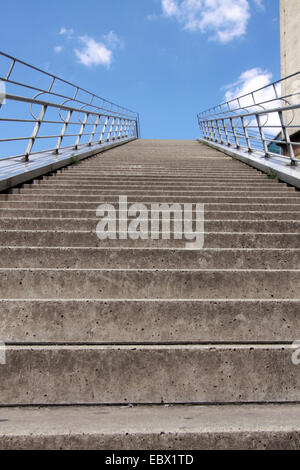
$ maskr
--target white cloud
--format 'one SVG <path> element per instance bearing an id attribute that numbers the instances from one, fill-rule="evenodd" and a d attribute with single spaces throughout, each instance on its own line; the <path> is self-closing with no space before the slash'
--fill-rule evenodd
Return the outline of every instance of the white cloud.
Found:
<path id="1" fill-rule="evenodd" d="M 247 70 L 241 74 L 236 82 L 228 85 L 226 87 L 228 90 L 225 95 L 226 101 L 230 101 L 240 96 L 245 95 L 265 86 L 271 83 L 272 79 L 272 74 L 259 68 L 253 68 L 248 70 Z M 261 101 L 266 97 L 267 99 L 271 99 L 269 90 L 268 95 L 269 96 L 265 96 L 266 91 L 262 91 L 255 94 L 255 98 Z M 244 99 L 248 101 L 242 104 L 246 106 L 253 103 L 253 99 L 251 97 L 246 98 Z M 274 97 L 274 92 L 272 92 L 272 97 Z"/>
<path id="2" fill-rule="evenodd" d="M 74 33 L 74 29 L 72 28 L 68 29 L 64 27 L 63 26 L 60 30 L 59 34 L 62 35 L 64 35 L 68 37 L 69 38 L 73 37 Z"/>
<path id="3" fill-rule="evenodd" d="M 167 17 L 172 17 L 182 24 L 184 29 L 192 31 L 199 31 L 203 33 L 208 33 L 212 34 L 211 38 L 219 41 L 222 43 L 227 43 L 245 34 L 248 22 L 251 16 L 249 0 L 161 0 L 163 15 Z M 253 0 L 258 8 L 263 8 L 262 0 Z"/>
<path id="4" fill-rule="evenodd" d="M 266 86 L 272 83 L 272 74 L 269 72 L 260 68 L 254 68 L 247 70 L 240 75 L 237 81 L 224 87 L 226 89 L 225 98 L 226 102 L 234 100 L 229 109 L 236 109 L 239 107 L 248 108 L 248 112 L 262 111 L 262 109 L 272 109 L 281 106 L 281 101 L 277 99 L 273 86 L 267 87 Z M 279 118 L 277 113 L 270 113 L 266 123 L 266 115 L 262 119 L 269 127 L 266 132 L 276 135 L 279 129 L 271 126 L 279 126 Z M 281 96 L 281 88 L 279 83 L 276 87 L 277 96 Z M 263 106 L 252 106 L 259 103 L 264 103 Z M 238 104 L 236 98 L 241 97 Z M 251 92 L 255 92 L 253 97 Z M 264 87 L 265 89 L 259 90 Z"/>
<path id="5" fill-rule="evenodd" d="M 81 36 L 80 41 L 85 45 L 81 50 L 75 49 L 75 53 L 80 63 L 88 67 L 95 65 L 101 65 L 109 67 L 112 61 L 112 52 L 103 42 L 98 42 L 92 38 L 88 36 Z"/>
<path id="6" fill-rule="evenodd" d="M 110 31 L 108 34 L 104 35 L 103 36 L 104 41 L 108 47 L 115 48 L 118 46 L 121 47 L 123 46 L 123 42 L 122 41 L 114 31 Z"/>
<path id="7" fill-rule="evenodd" d="M 55 52 L 57 53 L 61 53 L 63 49 L 63 46 L 56 46 L 54 49 Z"/>

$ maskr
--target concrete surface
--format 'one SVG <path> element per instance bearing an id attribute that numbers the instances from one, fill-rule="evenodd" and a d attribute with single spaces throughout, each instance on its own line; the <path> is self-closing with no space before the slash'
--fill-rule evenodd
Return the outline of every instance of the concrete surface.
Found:
<path id="1" fill-rule="evenodd" d="M 0 365 L 0 448 L 87 448 L 130 449 L 299 448 L 299 366 L 292 363 L 292 342 L 300 338 L 299 296 L 300 198 L 295 188 L 268 178 L 261 172 L 197 142 L 140 140 L 116 148 L 0 195 L 0 339 L 6 343 L 6 364 Z M 205 202 L 205 242 L 203 250 L 186 250 L 182 240 L 99 240 L 96 235 L 96 208 L 101 201 L 117 202 L 119 194 L 127 194 L 133 202 Z M 148 405 L 120 409 L 120 405 L 144 403 Z M 176 406 L 157 406 L 162 403 Z"/>
<path id="2" fill-rule="evenodd" d="M 34 450 L 55 449 L 78 450 L 82 449 L 113 450 L 209 450 L 213 449 L 226 450 L 300 450 L 300 433 L 299 429 L 300 413 L 300 405 L 238 405 L 240 406 L 229 405 L 225 406 L 166 406 L 112 407 L 95 407 L 15 408 L 0 408 L 0 449 Z"/>

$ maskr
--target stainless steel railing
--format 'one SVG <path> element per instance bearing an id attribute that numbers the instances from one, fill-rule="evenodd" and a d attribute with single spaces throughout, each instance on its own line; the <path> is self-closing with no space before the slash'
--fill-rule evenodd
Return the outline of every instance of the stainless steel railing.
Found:
<path id="1" fill-rule="evenodd" d="M 295 165 L 299 162 L 300 154 L 300 71 L 281 80 L 272 83 L 264 87 L 211 108 L 198 114 L 198 122 L 203 140 L 214 142 L 221 146 L 233 148 L 250 153 L 256 152 L 267 158 L 280 155 L 284 159 L 288 159 L 291 165 Z"/>
<path id="2" fill-rule="evenodd" d="M 0 162 L 7 160 L 18 159 L 25 163 L 29 161 L 31 156 L 53 153 L 57 155 L 62 152 L 93 148 L 104 143 L 124 140 L 130 138 L 139 138 L 139 115 L 135 112 L 104 99 L 80 87 L 36 67 L 30 65 L 0 51 Z"/>

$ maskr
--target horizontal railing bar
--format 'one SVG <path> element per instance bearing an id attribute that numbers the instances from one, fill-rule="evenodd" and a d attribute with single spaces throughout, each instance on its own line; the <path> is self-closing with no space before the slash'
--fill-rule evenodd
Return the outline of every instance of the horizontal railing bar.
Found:
<path id="1" fill-rule="evenodd" d="M 71 107 L 41 100 L 38 100 L 21 96 L 16 95 L 6 94 L 6 99 L 14 101 L 29 103 L 44 106 L 50 107 L 62 110 L 82 113 L 83 114 L 87 114 L 95 116 L 105 116 L 109 118 L 110 119 L 116 118 L 116 116 L 114 115 L 110 115 L 103 113 L 95 113 L 95 112 Z M 135 122 L 135 119 L 131 118 L 125 118 L 130 122 Z M 122 116 L 121 114 L 120 117 Z"/>
<path id="2" fill-rule="evenodd" d="M 22 119 L 2 118 L 0 118 L 0 122 L 11 122 L 30 123 L 36 123 L 37 121 L 38 120 L 30 119 L 32 120 Z M 64 121 L 59 121 L 43 120 L 42 124 L 58 124 L 60 125 L 64 123 Z M 71 122 L 71 121 L 67 124 L 72 125 L 80 125 L 83 123 L 80 121 L 76 121 Z M 93 126 L 96 124 L 94 123 L 86 123 L 86 126 Z M 100 126 L 104 125 L 104 123 L 100 123 L 99 121 L 98 126 Z"/>
<path id="3" fill-rule="evenodd" d="M 0 124 L 4 123 L 4 130 L 10 129 L 7 136 L 2 133 L 0 141 L 1 148 L 8 157 L 0 158 L 1 162 L 22 157 L 21 163 L 29 162 L 31 156 L 43 157 L 48 154 L 47 162 L 57 160 L 54 156 L 62 153 L 63 157 L 79 149 L 96 149 L 105 143 L 121 142 L 139 138 L 139 114 L 129 109 L 114 103 L 39 68 L 32 66 L 5 53 L 0 52 L 0 56 L 12 60 L 8 65 L 8 71 L 5 77 L 0 76 L 6 85 L 5 99 L 9 102 L 15 102 L 14 107 L 6 108 L 11 110 L 6 117 L 4 111 L 6 107 L 0 107 L 1 114 Z M 52 78 L 49 86 L 41 82 L 41 75 L 38 82 L 34 83 L 32 74 L 26 79 L 25 68 L 39 72 L 43 76 Z M 12 154 L 18 142 L 26 142 L 25 152 L 20 155 Z M 41 150 L 41 141 L 56 140 L 52 148 L 48 150 Z M 8 174 L 12 171 L 11 166 L 3 164 L 1 170 L 1 175 Z M 17 171 L 25 171 L 20 164 Z M 11 134 L 19 134 L 19 137 L 10 137 Z M 43 160 L 39 160 L 39 165 L 44 166 Z M 31 135 L 21 135 L 29 132 L 31 126 Z M 67 84 L 69 88 L 60 86 Z M 71 144 L 65 146 L 66 142 Z"/>
<path id="4" fill-rule="evenodd" d="M 270 88 L 273 87 L 282 82 L 292 78 L 300 74 L 300 71 L 294 73 L 264 86 L 253 91 L 237 97 L 231 100 L 220 104 L 210 108 L 205 111 L 203 111 L 203 113 L 212 111 L 218 108 L 220 109 L 223 106 L 228 106 L 229 104 L 234 102 L 240 99 L 240 100 L 249 96 L 252 96 L 259 92 L 266 89 L 266 88 Z M 283 98 L 279 96 L 278 99 L 274 98 L 274 100 L 280 100 Z"/>
<path id="5" fill-rule="evenodd" d="M 4 77 L 0 77 L 0 79 L 7 82 L 8 83 L 20 86 L 20 87 L 30 89 L 34 91 L 39 91 L 39 92 L 67 100 L 75 102 L 79 104 L 80 104 L 91 107 L 94 109 L 102 109 L 102 110 L 118 114 L 118 110 L 114 111 L 101 107 L 103 106 L 98 106 L 90 104 L 80 100 L 75 99 L 69 96 L 58 94 L 48 90 L 42 89 L 25 84 L 20 83 L 22 82 L 17 82 L 5 79 Z M 131 112 L 130 117 L 136 116 L 136 113 L 132 112 Z M 118 108 L 121 110 L 124 108 L 120 107 Z M 129 115 L 125 114 L 123 115 L 129 116 Z"/>
<path id="6" fill-rule="evenodd" d="M 202 122 L 206 122 L 219 121 L 231 119 L 240 119 L 241 117 L 245 118 L 246 117 L 259 115 L 262 116 L 268 114 L 274 113 L 291 111 L 295 109 L 300 109 L 300 104 L 296 105 L 293 105 L 282 107 L 273 108 L 269 110 L 265 110 L 253 112 L 252 113 L 242 114 L 240 116 L 232 115 L 224 117 L 223 118 L 217 117 L 214 119 L 211 118 L 207 119 L 202 119 Z M 270 126 L 273 127 L 275 126 Z"/>
<path id="7" fill-rule="evenodd" d="M 0 143 L 3 142 L 7 142 L 19 140 L 28 140 L 32 137 L 30 136 L 26 136 L 28 137 L 16 137 L 12 138 L 0 139 Z M 38 135 L 37 137 L 36 135 L 36 139 L 46 139 L 57 138 L 61 136 L 59 135 L 54 135 L 42 136 Z M 77 137 L 78 134 L 65 134 L 64 137 Z M 109 131 L 105 131 L 104 133 L 100 132 L 97 132 L 93 135 L 99 135 L 104 134 L 104 135 L 109 133 Z M 83 133 L 80 135 L 85 136 L 90 136 L 90 133 Z"/>
<path id="8" fill-rule="evenodd" d="M 0 122 L 10 122 L 29 123 L 35 123 L 38 121 L 31 119 L 33 120 L 12 119 L 0 118 Z M 43 120 L 42 124 L 58 124 L 60 125 L 64 123 L 64 121 L 53 121 Z M 70 125 L 78 126 L 82 124 L 79 120 L 78 122 L 69 122 L 69 126 Z M 93 126 L 96 124 L 91 123 L 87 123 L 86 126 Z M 100 123 L 99 126 L 103 125 L 103 123 Z"/>
<path id="9" fill-rule="evenodd" d="M 27 67 L 37 71 L 45 75 L 55 79 L 62 83 L 66 84 L 74 88 L 75 89 L 82 91 L 90 96 L 94 96 L 94 97 L 99 99 L 106 103 L 110 104 L 111 105 L 116 106 L 120 109 L 136 114 L 136 112 L 131 110 L 127 108 L 116 104 L 110 101 L 90 92 L 89 91 L 74 84 L 61 78 L 39 68 L 35 66 L 29 64 L 10 55 L 0 51 L 0 55 L 1 55 L 13 61 L 23 65 Z"/>

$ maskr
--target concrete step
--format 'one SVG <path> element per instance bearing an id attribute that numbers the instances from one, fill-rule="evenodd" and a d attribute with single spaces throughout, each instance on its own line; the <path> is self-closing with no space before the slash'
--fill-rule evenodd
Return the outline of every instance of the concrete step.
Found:
<path id="1" fill-rule="evenodd" d="M 212 249 L 192 250 L 152 248 L 148 249 L 126 248 L 77 248 L 19 247 L 2 247 L 0 249 L 0 268 L 44 268 L 99 269 L 152 269 L 183 269 L 187 268 L 193 269 L 300 269 L 300 249 L 237 249 L 233 248 L 225 249 Z"/>
<path id="2" fill-rule="evenodd" d="M 0 450 L 105 450 L 109 451 L 122 450 L 192 450 L 294 450 L 299 448 L 300 434 L 299 424 L 300 416 L 300 406 L 296 404 L 269 405 L 246 404 L 248 405 L 185 406 L 181 405 L 169 406 L 138 406 L 134 407 L 104 406 L 52 407 L 0 408 Z"/>
<path id="3" fill-rule="evenodd" d="M 53 188 L 53 190 L 46 189 L 23 189 L 21 193 L 15 191 L 1 197 L 0 199 L 6 199 L 10 200 L 19 198 L 28 200 L 30 195 L 30 200 L 40 199 L 50 199 L 58 197 L 62 199 L 66 199 L 71 197 L 75 200 L 79 200 L 83 199 L 88 201 L 91 198 L 96 198 L 107 195 L 119 196 L 120 195 L 126 195 L 129 197 L 136 196 L 138 197 L 147 195 L 152 196 L 166 197 L 173 196 L 204 197 L 212 196 L 215 197 L 220 197 L 220 191 L 217 189 L 206 190 L 201 188 L 194 190 L 191 189 L 187 190 L 176 189 L 172 190 L 168 189 L 147 189 L 143 188 L 133 189 L 128 188 L 108 189 L 99 188 L 98 190 L 78 190 L 74 189 L 70 190 Z M 254 191 L 245 189 L 243 192 L 243 197 L 278 198 L 278 191 Z M 241 192 L 240 190 L 227 189 L 222 191 L 222 195 L 229 197 L 235 197 L 240 198 Z M 286 193 L 282 191 L 282 197 L 291 196 L 299 197 L 297 193 L 289 192 Z"/>
<path id="4" fill-rule="evenodd" d="M 182 169 L 174 170 L 170 168 L 167 168 L 163 170 L 153 170 L 142 167 L 140 169 L 124 168 L 120 169 L 113 167 L 107 170 L 99 168 L 99 170 L 82 168 L 78 167 L 79 168 L 71 168 L 69 174 L 72 175 L 82 176 L 105 175 L 120 175 L 125 176 L 128 174 L 131 176 L 137 175 L 138 176 L 185 176 L 189 177 L 192 173 L 195 176 L 201 176 L 203 175 L 215 177 L 216 176 L 247 176 L 248 174 L 252 174 L 252 169 L 226 169 L 222 168 L 218 169 L 211 169 L 205 168 L 197 170 L 186 170 Z"/>
<path id="5" fill-rule="evenodd" d="M 36 180 L 28 186 L 59 185 L 89 185 L 93 182 L 97 185 L 101 184 L 106 185 L 110 184 L 113 185 L 132 184 L 136 186 L 151 185 L 155 184 L 160 186 L 171 185 L 189 185 L 193 186 L 206 185 L 239 186 L 243 185 L 243 181 L 246 186 L 251 186 L 262 185 L 266 187 L 287 188 L 289 187 L 285 184 L 265 177 L 247 177 L 246 181 L 242 178 L 235 178 L 229 179 L 225 177 L 223 178 L 210 178 L 206 177 L 200 178 L 173 178 L 143 178 L 115 177 L 83 178 L 69 177 L 67 172 L 63 178 L 61 174 L 56 174 L 52 176 L 47 176 L 42 179 Z"/>
<path id="6" fill-rule="evenodd" d="M 232 210 L 218 210 L 211 209 L 206 204 L 205 211 L 205 221 L 211 220 L 262 221 L 272 221 L 276 220 L 287 221 L 296 221 L 300 220 L 300 210 L 297 211 L 292 209 L 284 211 L 276 210 L 277 206 L 273 206 L 273 210 L 263 211 L 265 210 L 260 210 L 260 205 L 256 211 L 248 210 L 247 206 L 242 210 L 233 210 L 236 206 L 233 206 Z M 23 219 L 27 218 L 31 219 L 36 218 L 40 219 L 44 218 L 49 219 L 69 219 L 95 219 L 95 210 L 87 209 L 40 209 L 34 208 L 30 209 L 24 208 L 0 208 L 0 220 L 10 218 L 14 219 L 19 218 Z M 116 210 L 116 214 L 118 217 L 120 212 Z M 2 224 L 6 224 L 5 220 Z"/>
<path id="7" fill-rule="evenodd" d="M 71 231 L 94 231 L 100 219 L 95 217 L 85 218 L 37 218 L 39 217 L 25 218 L 0 217 L 0 230 L 30 230 Z M 211 220 L 206 217 L 205 224 L 205 231 L 210 232 L 244 232 L 263 233 L 283 233 L 286 231 L 289 233 L 300 233 L 300 220 L 223 220 Z M 173 225 L 174 218 L 171 213 L 171 228 Z M 162 222 L 160 218 L 159 226 L 161 230 Z M 128 221 L 132 220 L 132 217 L 128 217 Z"/>
<path id="8" fill-rule="evenodd" d="M 236 183 L 240 183 L 244 178 L 240 177 L 218 176 L 220 177 L 213 176 L 211 177 L 207 176 L 201 177 L 188 177 L 184 178 L 183 176 L 175 178 L 170 176 L 165 178 L 157 177 L 148 177 L 142 176 L 129 178 L 130 176 L 114 175 L 111 175 L 99 177 L 90 175 L 90 177 L 84 176 L 73 177 L 69 175 L 62 174 L 46 177 L 42 180 L 40 184 L 47 183 L 55 180 L 56 183 L 64 183 L 69 182 L 77 184 L 97 184 L 111 182 L 111 184 L 117 184 L 120 182 L 124 182 L 128 183 L 133 182 L 136 184 L 142 182 L 148 184 L 154 182 L 161 184 L 168 183 L 177 183 L 181 184 L 185 183 L 198 184 L 212 184 L 216 183 L 221 184 L 229 184 L 233 185 Z M 248 185 L 252 183 L 263 184 L 267 184 L 274 185 L 274 180 L 267 179 L 266 176 L 257 176 L 255 177 L 247 177 L 246 181 Z"/>
<path id="9" fill-rule="evenodd" d="M 274 192 L 278 194 L 282 192 L 296 192 L 295 188 L 290 187 L 286 187 L 282 185 L 276 186 L 260 184 L 251 185 L 235 184 L 215 184 L 201 183 L 197 185 L 193 185 L 178 183 L 151 183 L 135 184 L 126 182 L 117 184 L 108 182 L 91 185 L 78 182 L 77 184 L 72 183 L 68 184 L 64 183 L 58 184 L 49 184 L 31 184 L 25 185 L 21 188 L 16 188 L 11 190 L 11 194 L 27 193 L 41 191 L 59 191 L 72 192 L 73 190 L 83 192 L 87 191 L 87 194 L 104 190 L 137 190 L 141 191 L 150 190 L 158 190 L 167 191 L 165 190 L 195 191 L 199 190 L 204 191 L 240 191 L 242 190 L 254 192 Z"/>
<path id="10" fill-rule="evenodd" d="M 0 196 L 0 339 L 6 343 L 6 363 L 0 367 L 0 447 L 19 446 L 59 445 L 64 448 L 80 445 L 93 448 L 109 445 L 163 445 L 163 441 L 173 448 L 203 442 L 203 446 L 281 446 L 286 447 L 300 443 L 300 430 L 294 426 L 298 412 L 300 376 L 292 358 L 295 348 L 291 346 L 299 331 L 300 245 L 300 192 L 196 142 L 172 141 L 145 141 L 129 144 L 92 158 Z M 125 214 L 118 209 L 119 194 L 126 194 L 131 202 L 143 202 L 149 209 L 151 203 L 205 203 L 205 249 L 185 249 L 186 240 L 99 240 L 95 232 L 98 221 L 96 210 L 101 201 L 114 204 L 117 216 Z M 93 416 L 109 416 L 109 428 L 83 413 L 86 409 L 95 410 Z M 31 416 L 26 422 L 26 405 L 42 405 Z M 159 428 L 149 429 L 149 419 L 139 411 L 144 409 Z M 119 408 L 130 403 L 144 405 L 131 408 Z M 188 428 L 178 422 L 181 418 L 187 418 Z M 159 410 L 174 412 L 168 419 Z M 121 416 L 122 410 L 137 412 L 131 415 Z M 185 416 L 184 409 L 193 409 L 193 414 Z M 294 408 L 292 417 L 284 404 Z"/>
<path id="11" fill-rule="evenodd" d="M 66 231 L 36 230 L 32 231 L 10 230 L 0 230 L 0 245 L 5 246 L 53 247 L 125 247 L 148 248 L 185 248 L 186 241 L 184 236 L 182 240 L 167 239 L 163 239 L 161 233 L 158 241 L 150 239 L 147 240 L 132 240 L 108 239 L 100 241 L 95 231 Z M 230 248 L 233 246 L 237 248 L 299 248 L 299 233 L 258 233 L 248 232 L 244 233 L 230 232 L 205 232 L 204 237 L 204 248 Z"/>
<path id="12" fill-rule="evenodd" d="M 41 298 L 66 299 L 81 299 L 85 298 L 114 299 L 256 299 L 297 299 L 299 295 L 300 281 L 299 270 L 221 270 L 197 269 L 193 270 L 167 269 L 61 269 L 32 268 L 28 269 L 0 269 L 0 298 L 15 299 L 37 299 Z"/>
<path id="13" fill-rule="evenodd" d="M 7 344 L 24 343 L 41 344 L 45 343 L 62 344 L 142 344 L 146 343 L 159 344 L 207 343 L 212 345 L 216 343 L 230 344 L 241 343 L 292 343 L 295 339 L 295 332 L 300 330 L 300 300 L 281 299 L 277 300 L 226 300 L 222 299 L 192 300 L 174 300 L 152 299 L 129 300 L 91 299 L 61 300 L 48 299 L 24 300 L 0 300 L 1 317 L 0 336 Z"/>
<path id="14" fill-rule="evenodd" d="M 300 205 L 300 197 L 297 193 L 288 195 L 285 194 L 274 196 L 267 194 L 258 195 L 254 194 L 240 196 L 240 193 L 228 194 L 224 192 L 221 196 L 218 192 L 213 195 L 192 195 L 183 195 L 179 193 L 171 195 L 161 193 L 160 195 L 154 194 L 128 194 L 128 203 L 142 202 L 159 203 L 166 203 L 170 204 L 175 203 L 221 203 L 248 203 L 252 204 L 259 203 L 281 204 Z M 75 203 L 83 201 L 86 204 L 94 202 L 96 203 L 109 202 L 109 203 L 118 202 L 120 193 L 111 194 L 87 195 L 84 196 L 67 193 L 61 194 L 52 193 L 46 194 L 0 194 L 0 201 L 17 202 L 44 202 L 42 201 L 53 202 L 68 203 L 71 201 Z"/>
<path id="15" fill-rule="evenodd" d="M 6 346 L 6 366 L 0 368 L 0 378 L 2 386 L 0 390 L 1 405 L 22 405 L 99 404 L 118 404 L 139 403 L 150 404 L 173 403 L 263 403 L 298 402 L 300 397 L 300 383 L 299 366 L 293 364 L 291 359 L 294 349 L 287 344 L 265 345 L 254 344 L 244 345 L 192 345 L 96 345 Z"/>
<path id="16" fill-rule="evenodd" d="M 288 198 L 278 198 L 280 202 L 276 202 L 274 198 L 259 198 L 254 202 L 255 198 L 224 198 L 226 197 L 214 198 L 218 200 L 213 203 L 213 198 L 184 198 L 181 196 L 178 198 L 162 198 L 160 202 L 158 197 L 153 198 L 153 201 L 149 201 L 150 197 L 141 198 L 137 199 L 137 197 L 132 198 L 132 203 L 141 202 L 147 205 L 151 208 L 150 204 L 163 203 L 169 203 L 167 204 L 177 203 L 181 204 L 188 203 L 196 204 L 197 202 L 205 204 L 205 210 L 218 211 L 222 210 L 227 211 L 243 211 L 244 208 L 250 211 L 276 211 L 280 212 L 289 211 L 300 211 L 300 199 Z M 0 209 L 10 208 L 48 209 L 91 209 L 96 211 L 98 205 L 104 203 L 117 205 L 120 199 L 109 197 L 103 197 L 94 202 L 76 201 L 63 201 L 19 200 L 5 200 L 0 201 Z"/>
<path id="17" fill-rule="evenodd" d="M 238 173 L 234 174 L 231 172 L 224 172 L 223 170 L 210 172 L 205 171 L 196 174 L 193 170 L 187 174 L 180 172 L 175 174 L 168 171 L 165 173 L 151 174 L 144 172 L 140 172 L 140 174 L 136 174 L 113 171 L 111 172 L 104 172 L 96 173 L 93 171 L 88 174 L 83 170 L 79 173 L 76 174 L 66 169 L 66 171 L 51 173 L 43 177 L 43 180 L 56 179 L 60 181 L 65 179 L 68 180 L 72 179 L 83 180 L 97 179 L 100 180 L 120 180 L 133 181 L 137 182 L 141 180 L 169 181 L 167 180 L 176 181 L 202 181 L 212 180 L 229 181 L 228 175 L 231 176 L 232 181 L 236 181 L 247 180 L 247 182 L 254 180 L 255 181 L 270 181 L 266 174 L 256 171 L 251 170 L 245 178 L 245 173 Z"/>

